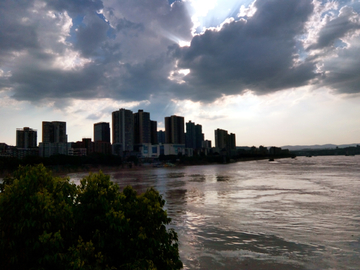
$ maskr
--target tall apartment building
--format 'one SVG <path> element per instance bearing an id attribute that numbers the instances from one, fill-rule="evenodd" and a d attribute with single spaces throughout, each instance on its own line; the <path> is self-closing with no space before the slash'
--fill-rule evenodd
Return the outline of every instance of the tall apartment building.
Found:
<path id="1" fill-rule="evenodd" d="M 165 139 L 165 131 L 159 130 L 161 131 L 157 131 L 157 139 L 158 143 L 164 144 L 166 140 Z"/>
<path id="2" fill-rule="evenodd" d="M 150 133 L 151 143 L 153 145 L 158 144 L 157 127 L 157 121 L 150 121 L 150 131 L 151 135 Z"/>
<path id="3" fill-rule="evenodd" d="M 186 142 L 185 144 L 186 148 L 190 148 L 194 149 L 196 148 L 195 144 L 196 146 L 195 126 L 195 123 L 190 121 L 186 123 Z"/>
<path id="4" fill-rule="evenodd" d="M 37 130 L 32 129 L 28 127 L 24 127 L 23 129 L 19 128 L 16 131 L 16 147 L 19 148 L 33 148 L 37 147 Z"/>
<path id="5" fill-rule="evenodd" d="M 204 140 L 204 134 L 202 132 L 202 126 L 198 124 L 196 125 L 195 126 L 195 149 L 200 149 L 202 148 L 202 144 Z"/>
<path id="6" fill-rule="evenodd" d="M 230 133 L 229 136 L 229 146 L 231 150 L 235 150 L 236 148 L 236 138 L 234 133 Z"/>
<path id="7" fill-rule="evenodd" d="M 87 154 L 91 154 L 93 152 L 96 153 L 100 153 L 108 155 L 112 154 L 111 153 L 110 132 L 110 126 L 108 122 L 100 122 L 94 124 L 94 142 L 91 144 L 93 145 L 92 152 L 88 150 L 90 149 L 87 149 Z"/>
<path id="8" fill-rule="evenodd" d="M 138 110 L 138 112 L 134 114 L 134 144 L 147 144 L 151 143 L 151 126 L 150 113 L 146 112 L 142 110 Z"/>
<path id="9" fill-rule="evenodd" d="M 224 149 L 224 148 L 229 151 L 231 150 L 235 150 L 236 148 L 236 143 L 235 134 L 231 133 L 232 134 L 228 134 L 228 131 L 220 129 L 216 129 L 218 130 L 215 130 L 215 147 L 222 149 Z"/>
<path id="10" fill-rule="evenodd" d="M 173 115 L 169 117 L 165 117 L 165 143 L 170 144 L 185 144 L 184 122 L 184 117 Z"/>
<path id="11" fill-rule="evenodd" d="M 202 148 L 209 149 L 213 146 L 211 146 L 211 141 L 209 140 L 204 140 L 202 144 Z"/>
<path id="12" fill-rule="evenodd" d="M 43 120 L 42 125 L 42 142 L 45 143 L 67 143 L 66 124 L 66 122 L 56 121 L 48 122 Z"/>
<path id="13" fill-rule="evenodd" d="M 101 142 L 106 142 L 110 143 L 110 127 L 109 123 L 105 122 L 94 123 L 94 142 L 103 141 Z"/>
<path id="14" fill-rule="evenodd" d="M 134 125 L 133 112 L 130 110 L 122 109 L 112 112 L 112 135 L 113 145 L 123 151 L 133 151 L 134 147 Z"/>
<path id="15" fill-rule="evenodd" d="M 204 140 L 204 135 L 202 132 L 202 126 L 198 124 L 196 125 L 192 122 L 190 121 L 186 123 L 186 147 L 188 148 L 197 149 L 201 149 L 202 147 L 202 143 Z"/>
<path id="16" fill-rule="evenodd" d="M 56 121 L 48 122 L 43 120 L 42 125 L 42 142 L 39 146 L 39 152 L 40 156 L 44 157 L 48 157 L 52 155 L 60 154 L 67 155 L 68 153 L 67 137 L 66 130 L 66 122 Z"/>
<path id="17" fill-rule="evenodd" d="M 228 142 L 228 131 L 217 128 L 219 129 L 215 130 L 215 147 L 220 149 L 227 148 Z"/>

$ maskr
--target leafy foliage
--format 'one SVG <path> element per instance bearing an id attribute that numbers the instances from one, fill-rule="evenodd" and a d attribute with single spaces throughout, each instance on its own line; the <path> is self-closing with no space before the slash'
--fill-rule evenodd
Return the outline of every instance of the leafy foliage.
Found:
<path id="1" fill-rule="evenodd" d="M 122 160 L 121 157 L 113 155 L 108 155 L 97 153 L 92 153 L 92 154 L 85 156 L 54 155 L 49 157 L 29 156 L 24 157 L 23 159 L 19 159 L 14 157 L 0 157 L 0 173 L 4 174 L 15 171 L 20 165 L 24 166 L 29 165 L 34 165 L 42 163 L 46 166 L 54 169 L 66 171 L 71 170 L 88 168 L 89 166 L 93 167 L 104 166 L 118 166 L 122 164 Z"/>
<path id="2" fill-rule="evenodd" d="M 116 184 L 110 181 L 110 177 L 101 173 L 91 174 L 83 179 L 78 187 L 66 178 L 55 177 L 42 165 L 21 167 L 10 177 L 5 179 L 0 188 L 0 269 L 180 269 L 182 265 L 179 256 L 176 232 L 165 227 L 171 221 L 163 207 L 165 202 L 156 190 L 150 188 L 144 194 L 138 195 L 131 187 L 127 187 L 121 192 Z"/>

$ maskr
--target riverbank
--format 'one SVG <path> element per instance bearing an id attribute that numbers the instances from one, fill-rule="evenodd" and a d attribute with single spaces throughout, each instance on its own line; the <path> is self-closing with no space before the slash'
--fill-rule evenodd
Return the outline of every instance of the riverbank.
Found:
<path id="1" fill-rule="evenodd" d="M 141 171 L 154 170 L 158 168 L 166 168 L 171 169 L 184 167 L 201 166 L 209 166 L 218 164 L 221 165 L 226 165 L 239 162 L 244 162 L 260 160 L 268 160 L 270 157 L 260 157 L 258 158 L 251 157 L 247 158 L 243 158 L 232 160 L 227 163 L 219 163 L 215 162 L 211 163 L 208 162 L 191 164 L 190 163 L 186 164 L 182 163 L 173 163 L 173 166 L 156 166 L 151 163 L 142 163 L 137 165 L 133 164 L 131 166 L 127 165 L 113 166 L 101 166 L 103 165 L 96 166 L 90 165 L 92 166 L 84 166 L 80 168 L 73 169 L 69 168 L 69 169 L 60 166 L 52 168 L 50 166 L 49 169 L 56 175 L 62 176 L 71 173 L 82 173 L 86 172 L 91 173 L 96 173 L 100 171 L 100 170 L 105 173 L 116 172 L 130 172 Z M 277 158 L 275 159 L 281 159 Z"/>
<path id="2" fill-rule="evenodd" d="M 96 172 L 103 171 L 104 173 L 108 172 L 119 171 L 126 171 L 147 170 L 154 169 L 160 167 L 167 167 L 171 168 L 173 166 L 177 167 L 182 166 L 199 166 L 219 164 L 224 164 L 224 165 L 232 163 L 259 160 L 265 160 L 270 158 L 262 156 L 263 157 L 243 157 L 235 159 L 228 159 L 226 163 L 219 162 L 219 160 L 212 162 L 206 159 L 200 160 L 202 159 L 184 159 L 180 161 L 173 161 L 173 163 L 165 162 L 160 162 L 156 164 L 150 163 L 140 163 L 136 164 L 131 162 L 124 163 L 120 165 L 113 165 L 91 164 L 74 165 L 70 164 L 52 165 L 45 165 L 45 167 L 51 170 L 54 175 L 62 176 L 71 173 Z M 0 178 L 3 178 L 11 174 L 15 169 L 14 167 L 12 170 L 6 170 L 0 171 Z M 286 158 L 290 158 L 288 157 L 278 157 L 275 159 Z M 172 166 L 168 165 L 171 164 Z"/>

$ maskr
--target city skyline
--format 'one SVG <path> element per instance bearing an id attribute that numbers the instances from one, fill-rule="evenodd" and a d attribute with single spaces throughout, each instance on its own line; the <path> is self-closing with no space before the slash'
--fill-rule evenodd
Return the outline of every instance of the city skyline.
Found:
<path id="1" fill-rule="evenodd" d="M 108 143 L 113 142 L 115 153 L 119 151 L 118 146 L 122 145 L 122 151 L 138 151 L 140 147 L 145 144 L 152 145 L 158 145 L 158 141 L 159 133 L 164 132 L 164 139 L 159 143 L 164 144 L 183 144 L 185 148 L 190 148 L 196 150 L 208 147 L 208 142 L 212 143 L 208 139 L 206 145 L 203 144 L 205 140 L 202 130 L 202 125 L 189 121 L 185 123 L 184 117 L 173 115 L 164 117 L 166 125 L 165 131 L 160 130 L 156 132 L 157 122 L 150 119 L 150 112 L 144 112 L 142 109 L 137 112 L 133 112 L 124 108 L 112 112 L 112 133 L 110 127 L 110 123 L 106 122 L 93 123 L 93 138 L 83 138 L 75 142 L 67 142 L 66 122 L 62 121 L 42 121 L 42 139 L 39 143 L 40 148 L 44 149 L 44 143 L 70 143 L 76 145 L 75 148 L 82 148 L 84 143 L 99 142 Z M 37 147 L 37 130 L 27 127 L 16 129 L 16 147 L 21 148 L 28 148 Z M 215 132 L 215 147 L 224 148 L 235 149 L 236 145 L 235 140 L 235 134 L 232 133 L 228 134 L 227 130 L 223 130 L 218 128 Z M 224 132 L 221 144 L 217 137 L 217 131 Z M 33 143 L 29 144 L 30 133 Z"/>
<path id="2" fill-rule="evenodd" d="M 352 0 L 339 1 L 321 0 L 199 0 L 177 1 L 170 0 L 138 1 L 91 0 L 79 1 L 12 1 L 4 0 L 0 10 L 0 38 L 0 142 L 16 145 L 16 129 L 26 127 L 41 131 L 41 121 L 63 121 L 67 123 L 68 141 L 79 141 L 83 138 L 93 138 L 93 123 L 111 122 L 111 113 L 122 107 L 135 112 L 141 109 L 151 113 L 151 120 L 156 121 L 158 130 L 165 130 L 164 116 L 181 115 L 188 121 L 201 124 L 205 139 L 215 142 L 214 131 L 219 128 L 237 134 L 237 146 L 265 145 L 269 146 L 360 143 L 360 117 L 360 67 L 358 57 L 360 50 L 360 2 Z"/>

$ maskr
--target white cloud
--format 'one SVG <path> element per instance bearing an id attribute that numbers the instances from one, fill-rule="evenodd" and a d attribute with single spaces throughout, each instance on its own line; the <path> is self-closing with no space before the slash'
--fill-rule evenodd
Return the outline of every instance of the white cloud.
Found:
<path id="1" fill-rule="evenodd" d="M 3 97 L 0 104 L 17 115 L 13 121 L 21 119 L 20 115 L 30 109 L 35 120 L 40 123 L 43 116 L 69 121 L 72 141 L 92 134 L 92 122 L 102 119 L 109 119 L 111 111 L 123 107 L 135 110 L 143 108 L 161 125 L 164 116 L 178 113 L 204 126 L 207 136 L 213 137 L 213 129 L 218 127 L 239 132 L 239 136 L 260 141 L 262 131 L 274 142 L 284 137 L 278 129 L 283 131 L 289 139 L 301 140 L 301 130 L 306 129 L 310 139 L 312 127 L 320 127 L 329 132 L 333 128 L 324 124 L 326 118 L 337 119 L 336 126 L 350 129 L 349 118 L 354 124 L 358 123 L 354 116 L 358 109 L 346 110 L 344 104 L 350 105 L 350 100 L 338 100 L 347 96 L 358 101 L 360 70 L 358 58 L 360 50 L 360 32 L 359 6 L 354 2 L 295 0 L 282 1 L 272 0 L 177 1 L 170 5 L 167 0 L 142 1 L 138 0 L 105 0 L 77 1 L 61 0 L 37 1 L 5 1 L 0 14 L 0 36 L 0 93 Z M 1 119 L 2 123 L 14 129 L 13 124 L 6 119 Z M 331 106 L 339 110 L 339 117 L 328 110 Z M 79 130 L 85 132 L 79 136 Z"/>
<path id="2" fill-rule="evenodd" d="M 54 61 L 52 67 L 56 69 L 67 70 L 74 70 L 83 68 L 86 64 L 88 64 L 93 60 L 82 57 L 78 52 L 77 52 L 71 49 L 66 49 L 64 53 L 65 54 L 54 54 Z"/>

